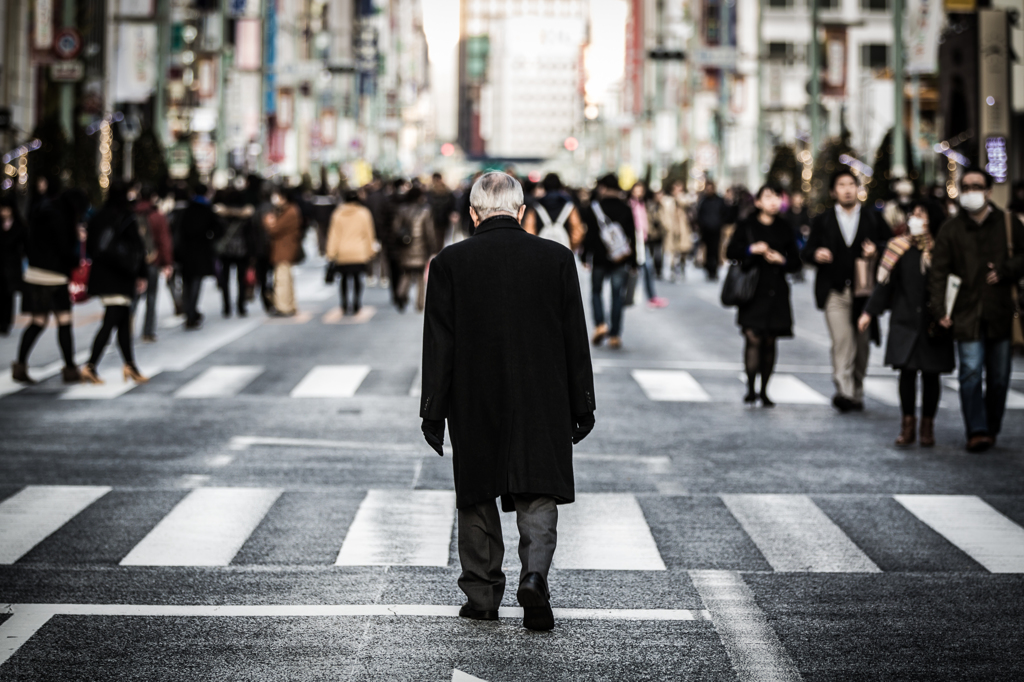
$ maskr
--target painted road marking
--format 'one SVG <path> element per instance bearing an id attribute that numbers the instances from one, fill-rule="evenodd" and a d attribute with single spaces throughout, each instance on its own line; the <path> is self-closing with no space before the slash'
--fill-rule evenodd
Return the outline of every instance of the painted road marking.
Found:
<path id="1" fill-rule="evenodd" d="M 237 451 L 245 450 L 252 446 L 268 446 L 310 448 L 372 450 L 385 451 L 422 452 L 422 448 L 419 444 L 399 443 L 392 444 L 375 442 L 343 441 L 314 439 L 249 436 L 236 436 L 231 438 L 228 448 Z"/>
<path id="2" fill-rule="evenodd" d="M 333 308 L 323 315 L 321 319 L 321 324 L 339 324 L 343 325 L 358 324 L 364 324 L 370 321 L 375 315 L 377 311 L 374 306 L 365 305 L 361 307 L 359 312 L 353 315 L 345 315 L 340 307 Z"/>
<path id="3" fill-rule="evenodd" d="M 371 368 L 364 365 L 335 365 L 331 366 L 318 366 L 313 368 L 290 393 L 291 397 L 306 398 L 329 398 L 352 397 L 356 392 L 369 373 Z"/>
<path id="4" fill-rule="evenodd" d="M 755 601 L 752 592 L 738 573 L 729 571 L 689 571 L 691 580 L 698 591 L 707 610 L 714 615 L 714 625 L 740 682 L 795 682 L 801 679 L 798 669 Z"/>
<path id="5" fill-rule="evenodd" d="M 41 382 L 59 374 L 65 365 L 62 359 L 41 367 L 29 367 L 28 372 L 29 376 L 37 382 Z M 2 373 L 0 377 L 0 397 L 19 392 L 30 385 L 16 382 L 12 379 L 9 373 Z M 75 356 L 76 363 L 83 364 L 89 359 L 91 352 L 87 350 L 79 352 Z"/>
<path id="6" fill-rule="evenodd" d="M 894 407 L 899 407 L 900 403 L 898 383 L 897 379 L 892 379 L 877 377 L 866 377 L 863 381 L 863 388 L 866 395 L 886 405 Z"/>
<path id="7" fill-rule="evenodd" d="M 121 380 L 121 376 L 116 378 L 108 376 L 105 384 L 90 384 L 82 383 L 70 386 L 60 395 L 60 400 L 107 400 L 119 397 L 138 386 L 134 382 Z M 144 367 L 143 372 L 150 378 L 159 372 L 146 372 Z"/>
<path id="8" fill-rule="evenodd" d="M 487 682 L 487 681 L 456 669 L 453 669 L 451 682 Z"/>
<path id="9" fill-rule="evenodd" d="M 118 604 L 10 604 L 5 606 L 11 617 L 0 624 L 0 666 L 12 657 L 23 644 L 54 616 L 77 615 L 112 617 L 239 617 L 245 618 L 264 617 L 459 617 L 460 606 L 403 604 L 323 605 L 140 605 Z M 646 621 L 711 621 L 713 616 L 706 610 L 666 609 L 563 609 L 555 608 L 552 615 L 559 620 Z M 523 618 L 523 609 L 516 607 L 500 607 L 498 617 L 517 620 Z"/>
<path id="10" fill-rule="evenodd" d="M 450 491 L 418 490 L 368 490 L 359 507 L 336 560 L 336 566 L 394 565 L 415 566 L 447 566 L 455 515 L 455 493 Z"/>
<path id="11" fill-rule="evenodd" d="M 233 397 L 239 393 L 264 371 L 263 366 L 243 366 L 214 366 L 207 369 L 197 377 L 180 388 L 174 394 L 175 398 L 194 398 Z"/>
<path id="12" fill-rule="evenodd" d="M 637 370 L 630 372 L 649 399 L 654 401 L 709 402 L 711 397 L 694 378 L 688 372 L 680 370 Z"/>
<path id="13" fill-rule="evenodd" d="M 894 495 L 895 499 L 919 519 L 992 573 L 1024 573 L 1024 529 L 976 496 L 944 495 Z"/>
<path id="14" fill-rule="evenodd" d="M 82 511 L 112 489 L 108 486 L 28 486 L 0 504 L 0 564 L 12 564 Z"/>
<path id="15" fill-rule="evenodd" d="M 748 535 L 755 543 L 774 570 L 781 572 L 879 572 L 880 570 L 810 498 L 804 495 L 778 494 L 743 494 L 739 495 L 722 495 L 721 498 Z"/>
<path id="16" fill-rule="evenodd" d="M 559 506 L 559 542 L 554 556 L 553 567 L 563 569 L 598 570 L 667 570 L 643 513 L 634 495 L 626 493 L 577 494 L 575 504 Z"/>
<path id="17" fill-rule="evenodd" d="M 125 566 L 227 566 L 280 495 L 281 489 L 257 488 L 199 488 L 191 492 L 140 541 L 120 563 Z"/>
<path id="18" fill-rule="evenodd" d="M 820 393 L 816 391 L 794 375 L 788 374 L 773 374 L 769 382 L 769 398 L 779 404 L 830 405 L 830 400 Z M 747 381 L 746 375 L 742 373 L 738 375 L 741 382 L 745 385 Z"/>

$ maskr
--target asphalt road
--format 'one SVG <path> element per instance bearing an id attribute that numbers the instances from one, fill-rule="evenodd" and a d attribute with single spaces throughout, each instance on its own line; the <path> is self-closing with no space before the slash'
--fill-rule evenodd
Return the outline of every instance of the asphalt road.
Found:
<path id="1" fill-rule="evenodd" d="M 967 455 L 955 389 L 945 386 L 935 449 L 896 448 L 895 378 L 874 348 L 866 412 L 840 416 L 831 407 L 827 333 L 808 284 L 795 285 L 796 338 L 779 342 L 779 373 L 768 390 L 779 405 L 770 410 L 742 406 L 741 343 L 732 312 L 717 305 L 717 288 L 694 272 L 686 282 L 659 285 L 670 307 L 627 309 L 623 351 L 596 349 L 597 427 L 575 452 L 577 504 L 560 508 L 559 547 L 550 579 L 557 626 L 547 634 L 522 629 L 512 588 L 506 595 L 500 623 L 476 623 L 455 617 L 460 603 L 450 459 L 438 457 L 421 441 L 417 416 L 421 315 L 391 310 L 383 289 L 368 288 L 363 316 L 340 321 L 335 294 L 311 263 L 298 270 L 301 316 L 290 320 L 220 319 L 215 289 L 203 294 L 208 323 L 200 333 L 184 333 L 164 299 L 159 342 L 136 349 L 151 383 L 136 387 L 121 383 L 116 349 L 100 365 L 105 387 L 66 389 L 55 375 L 26 390 L 0 379 L 0 680 L 685 680 L 1017 680 L 1024 666 L 1024 363 L 1016 359 L 1011 405 L 997 449 L 983 455 Z M 46 331 L 32 359 L 33 373 L 43 378 L 60 366 L 52 331 Z M 77 311 L 78 350 L 87 349 L 98 322 L 95 303 Z M 504 515 L 510 585 L 518 574 L 514 522 Z M 18 339 L 0 339 L 0 354 L 13 359 Z"/>

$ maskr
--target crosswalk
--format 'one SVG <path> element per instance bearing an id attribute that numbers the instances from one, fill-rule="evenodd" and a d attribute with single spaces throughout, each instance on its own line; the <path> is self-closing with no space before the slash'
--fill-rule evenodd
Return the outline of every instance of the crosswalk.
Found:
<path id="1" fill-rule="evenodd" d="M 81 537 L 104 548 L 126 536 L 135 538 L 114 561 L 123 567 L 225 567 L 244 555 L 246 563 L 254 563 L 254 552 L 243 549 L 264 528 L 258 543 L 274 557 L 269 563 L 288 561 L 272 543 L 304 553 L 302 533 L 309 532 L 309 542 L 324 542 L 320 518 L 288 516 L 309 505 L 282 502 L 289 493 L 278 488 L 238 487 L 202 487 L 181 493 L 182 497 L 156 514 L 142 511 L 150 498 L 168 496 L 101 486 L 31 486 L 21 489 L 0 502 L 0 566 L 33 560 L 34 549 L 48 544 L 43 554 L 52 562 L 64 545 L 70 547 L 66 562 L 76 564 L 76 553 L 92 554 Z M 908 528 L 918 534 L 942 539 L 930 550 L 951 556 L 947 564 L 996 573 L 1024 574 L 1024 528 L 979 497 L 968 495 L 896 495 L 883 499 L 904 509 L 901 527 L 887 530 L 881 516 L 854 530 L 834 509 L 802 494 L 725 494 L 705 498 L 726 508 L 743 536 L 728 535 L 729 544 L 754 547 L 741 570 L 770 570 L 782 573 L 876 573 L 885 570 L 886 542 L 904 542 Z M 700 550 L 673 542 L 673 536 L 724 531 L 711 513 L 690 517 L 685 523 L 657 510 L 658 504 L 671 504 L 672 496 L 639 497 L 630 493 L 579 493 L 574 504 L 559 507 L 559 543 L 552 567 L 569 571 L 660 571 L 714 567 Z M 328 534 L 340 543 L 314 553 L 342 567 L 371 566 L 453 567 L 457 562 L 452 551 L 457 524 L 454 493 L 448 490 L 371 489 L 364 493 L 348 523 L 347 532 Z M 513 514 L 503 516 L 507 568 L 515 566 L 519 538 Z M 268 536 L 266 528 L 290 528 L 287 539 Z M 125 528 L 126 519 L 150 519 L 132 532 Z M 100 504 L 107 495 L 122 496 L 116 503 Z M 104 528 L 118 534 L 118 539 L 104 537 Z M 933 566 L 928 557 L 921 557 L 921 566 Z M 865 500 L 879 502 L 879 496 L 864 496 Z M 113 519 L 103 517 L 114 513 L 127 515 Z"/>
<path id="2" fill-rule="evenodd" d="M 418 367 L 373 366 L 362 364 L 338 364 L 334 365 L 316 365 L 295 375 L 290 388 L 286 384 L 275 384 L 275 389 L 291 398 L 350 398 L 358 394 L 383 390 L 379 381 L 369 390 L 365 381 L 375 372 L 387 374 L 389 378 L 384 390 L 390 395 L 418 397 L 420 389 L 420 372 Z M 706 371 L 698 377 L 683 369 L 632 369 L 627 374 L 649 401 L 663 403 L 737 403 L 743 391 L 742 387 L 722 381 L 722 371 Z M 177 399 L 222 399 L 247 394 L 266 372 L 264 365 L 209 365 L 197 375 L 181 379 L 182 384 L 167 393 Z M 814 381 L 791 372 L 773 374 L 769 387 L 769 395 L 778 405 L 813 406 L 830 406 L 830 398 L 810 384 L 822 387 L 820 376 Z M 140 390 L 136 384 L 111 377 L 105 385 L 75 385 L 63 388 L 55 394 L 62 400 L 111 400 Z M 869 376 L 864 383 L 865 395 L 885 406 L 899 407 L 898 381 L 895 377 Z M 956 380 L 948 378 L 941 405 L 944 409 L 959 409 Z M 1024 392 L 1010 389 L 1007 401 L 1007 410 L 1024 410 Z M 617 380 L 611 372 L 604 370 L 598 374 L 598 391 L 601 392 L 601 382 Z M 177 380 L 174 372 L 165 370 L 160 378 L 163 383 Z M 745 384 L 745 374 L 732 374 Z M 0 397 L 16 392 L 0 390 Z"/>

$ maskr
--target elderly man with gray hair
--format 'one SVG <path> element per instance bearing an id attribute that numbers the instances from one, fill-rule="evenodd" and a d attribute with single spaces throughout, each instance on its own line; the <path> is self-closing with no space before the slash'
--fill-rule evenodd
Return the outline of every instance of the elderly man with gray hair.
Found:
<path id="1" fill-rule="evenodd" d="M 574 501 L 572 448 L 594 428 L 594 384 L 585 319 L 574 254 L 562 245 L 530 235 L 519 225 L 525 210 L 522 188 L 517 180 L 502 172 L 481 175 L 470 192 L 470 212 L 477 229 L 472 237 L 443 249 L 431 264 L 425 311 L 420 415 L 425 439 L 442 457 L 445 419 L 450 429 L 458 513 L 458 547 L 462 570 L 458 583 L 468 598 L 459 615 L 477 620 L 496 620 L 505 589 L 505 577 L 501 569 L 504 547 L 496 499 L 501 498 L 503 511 L 516 511 L 522 566 L 517 597 L 524 610 L 524 627 L 549 631 L 554 625 L 547 578 L 556 543 L 557 505 Z"/>

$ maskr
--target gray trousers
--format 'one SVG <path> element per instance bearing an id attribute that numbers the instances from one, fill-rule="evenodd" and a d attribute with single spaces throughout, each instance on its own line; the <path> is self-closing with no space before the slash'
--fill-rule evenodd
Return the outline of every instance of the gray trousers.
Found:
<path id="1" fill-rule="evenodd" d="M 471 607 L 480 610 L 496 610 L 501 603 L 505 588 L 505 576 L 501 568 L 504 555 L 504 545 L 499 514 L 495 499 L 458 510 L 458 547 L 462 572 L 457 584 L 467 596 Z M 514 495 L 518 528 L 520 533 L 519 555 L 522 563 L 521 581 L 528 573 L 539 572 L 546 581 L 556 545 L 557 506 L 554 499 L 549 497 Z"/>
<path id="2" fill-rule="evenodd" d="M 854 299 L 850 288 L 846 288 L 843 292 L 832 291 L 827 298 L 825 309 L 826 320 L 832 343 L 833 380 L 838 394 L 855 401 L 863 401 L 863 381 L 867 372 L 870 349 L 870 331 L 858 332 L 852 314 Z"/>

